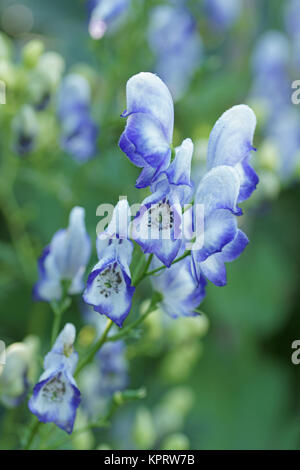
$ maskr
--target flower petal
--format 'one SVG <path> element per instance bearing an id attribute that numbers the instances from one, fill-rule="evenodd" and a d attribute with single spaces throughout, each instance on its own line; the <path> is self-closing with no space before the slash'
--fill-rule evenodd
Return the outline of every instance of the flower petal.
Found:
<path id="1" fill-rule="evenodd" d="M 190 265 L 190 258 L 185 258 L 167 269 L 163 270 L 161 274 L 152 277 L 151 280 L 155 289 L 163 294 L 163 299 L 161 306 L 164 311 L 174 318 L 182 316 L 192 316 L 196 314 L 194 310 L 198 307 L 205 296 L 205 288 L 206 282 L 202 275 L 201 278 L 201 282 L 197 285 L 192 275 Z"/>
<path id="2" fill-rule="evenodd" d="M 144 162 L 155 168 L 161 165 L 166 160 L 170 161 L 171 152 L 170 145 L 164 134 L 162 127 L 157 119 L 148 114 L 140 113 L 134 113 L 128 117 L 125 131 L 127 139 L 134 145 L 135 150 L 134 154 L 140 155 L 144 160 Z M 129 155 L 127 153 L 128 158 L 132 155 L 132 151 Z"/>
<path id="3" fill-rule="evenodd" d="M 131 284 L 131 279 L 118 263 L 116 261 L 103 263 L 100 261 L 90 274 L 87 282 L 87 286 L 84 292 L 83 297 L 84 301 L 94 307 L 94 310 L 110 318 L 120 327 L 122 327 L 124 321 L 130 312 L 133 294 L 135 289 Z"/>
<path id="4" fill-rule="evenodd" d="M 142 72 L 128 79 L 126 88 L 127 102 L 127 108 L 125 116 L 135 113 L 144 113 L 150 115 L 159 122 L 163 131 L 165 138 L 169 144 L 172 140 L 173 132 L 174 114 L 173 101 L 170 93 L 167 87 L 159 77 L 154 74 L 147 72 Z"/>
<path id="5" fill-rule="evenodd" d="M 192 141 L 189 137 L 182 142 L 180 146 L 175 149 L 175 157 L 173 161 L 170 165 L 166 172 L 168 179 L 171 184 L 180 185 L 184 185 L 191 186 L 191 181 L 190 177 L 191 171 L 191 163 L 193 152 L 194 146 Z"/>
<path id="6" fill-rule="evenodd" d="M 84 209 L 80 207 L 76 207 L 71 211 L 68 229 L 58 231 L 53 238 L 50 245 L 50 251 L 53 255 L 58 270 L 62 279 L 67 279 L 72 280 L 81 268 L 86 266 L 89 260 L 91 251 L 91 245 L 89 235 L 87 234 L 84 221 L 85 213 Z"/>
<path id="7" fill-rule="evenodd" d="M 235 238 L 237 231 L 237 223 L 236 218 L 230 211 L 221 209 L 213 212 L 205 219 L 204 236 L 204 241 L 202 249 L 193 250 L 193 256 L 196 262 L 201 262 L 208 258 L 212 254 L 220 252 L 224 246 L 231 242 Z"/>
<path id="8" fill-rule="evenodd" d="M 216 209 L 227 209 L 237 215 L 241 215 L 242 211 L 237 207 L 238 195 L 239 197 L 240 183 L 238 173 L 234 168 L 227 166 L 217 166 L 219 167 L 212 168 L 202 179 L 196 191 L 195 198 L 195 204 L 203 204 L 204 208 L 205 216 L 207 216 Z"/>
<path id="9" fill-rule="evenodd" d="M 34 387 L 33 394 L 28 405 L 31 412 L 36 415 L 39 420 L 45 423 L 53 422 L 59 427 L 68 433 L 72 433 L 76 415 L 76 412 L 81 400 L 80 397 L 80 393 L 73 378 L 65 371 L 60 371 L 49 374 L 46 372 L 41 378 L 39 383 Z"/>
<path id="10" fill-rule="evenodd" d="M 238 230 L 236 236 L 232 242 L 226 245 L 223 249 L 221 253 L 217 253 L 208 257 L 205 261 L 200 263 L 201 270 L 205 277 L 218 286 L 223 286 L 227 284 L 225 262 L 230 262 L 236 259 L 240 255 L 247 245 L 249 241 L 245 234 L 240 230 Z"/>
<path id="11" fill-rule="evenodd" d="M 249 156 L 250 153 L 253 148 L 252 144 L 254 132 L 256 125 L 256 118 L 254 112 L 246 105 L 237 105 L 226 111 L 217 121 L 210 135 L 209 139 L 207 157 L 207 163 L 208 169 L 221 165 L 225 165 L 234 166 Z"/>

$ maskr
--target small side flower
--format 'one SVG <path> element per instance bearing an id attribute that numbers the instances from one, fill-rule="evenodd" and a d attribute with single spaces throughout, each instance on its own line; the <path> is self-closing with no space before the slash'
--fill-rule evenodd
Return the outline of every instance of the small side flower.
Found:
<path id="1" fill-rule="evenodd" d="M 78 356 L 73 347 L 76 333 L 75 328 L 72 324 L 66 324 L 64 328 L 58 337 L 53 347 L 44 360 L 44 372 L 35 386 L 33 390 L 33 395 L 30 399 L 28 405 L 31 412 L 36 415 L 39 420 L 45 423 L 52 422 L 68 433 L 72 433 L 78 407 L 81 401 L 80 392 L 73 377 L 74 372 L 78 361 Z"/>

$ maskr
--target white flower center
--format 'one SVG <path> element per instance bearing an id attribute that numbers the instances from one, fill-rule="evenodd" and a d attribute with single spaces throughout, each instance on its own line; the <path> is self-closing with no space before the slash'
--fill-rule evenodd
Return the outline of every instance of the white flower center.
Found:
<path id="1" fill-rule="evenodd" d="M 97 278 L 97 285 L 101 294 L 107 299 L 113 293 L 119 293 L 123 284 L 123 279 L 122 274 L 120 269 L 117 265 L 117 263 L 112 263 L 114 264 L 109 265 L 106 269 L 99 274 Z"/>
<path id="2" fill-rule="evenodd" d="M 60 380 L 60 374 L 57 376 L 52 378 L 43 388 L 42 394 L 45 399 L 50 402 L 53 402 L 58 403 L 62 402 L 66 391 L 66 387 L 64 382 Z"/>
<path id="3" fill-rule="evenodd" d="M 158 227 L 159 231 L 173 228 L 174 222 L 174 215 L 173 211 L 168 203 L 169 202 L 163 202 L 156 204 L 151 207 L 148 212 L 148 227 Z"/>

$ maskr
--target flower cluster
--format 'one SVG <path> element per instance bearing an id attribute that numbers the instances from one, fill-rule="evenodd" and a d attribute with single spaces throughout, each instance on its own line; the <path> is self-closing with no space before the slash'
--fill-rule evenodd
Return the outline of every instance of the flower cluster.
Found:
<path id="1" fill-rule="evenodd" d="M 84 70 L 77 65 L 78 73 L 70 73 L 63 78 L 65 63 L 63 57 L 58 53 L 44 50 L 44 46 L 41 41 L 35 39 L 27 42 L 21 51 L 21 61 L 15 61 L 14 56 L 19 54 L 13 53 L 13 43 L 4 34 L 0 34 L 0 55 L 1 59 L 0 76 L 0 81 L 6 84 L 7 93 L 12 95 L 7 101 L 6 106 L 2 108 L 4 117 L 11 122 L 13 141 L 10 145 L 18 155 L 23 157 L 40 150 L 47 150 L 51 144 L 51 152 L 53 152 L 53 141 L 59 142 L 61 147 L 77 161 L 83 162 L 95 155 L 97 139 L 99 131 L 91 116 L 91 87 L 84 75 Z M 87 66 L 85 76 L 92 77 L 90 70 Z M 19 94 L 20 88 L 23 90 L 22 100 Z"/>
<path id="2" fill-rule="evenodd" d="M 30 399 L 29 404 L 30 411 L 37 416 L 40 421 L 45 422 L 52 422 L 68 433 L 72 432 L 76 416 L 76 412 L 81 400 L 79 391 L 73 376 L 76 366 L 78 360 L 78 356 L 73 347 L 75 339 L 76 333 L 74 325 L 67 323 L 59 335 L 54 344 L 51 350 L 46 356 L 44 360 L 44 371 L 33 390 L 33 395 Z"/>
<path id="3" fill-rule="evenodd" d="M 258 182 L 258 178 L 250 163 L 251 150 L 255 150 L 252 144 L 256 121 L 253 111 L 246 105 L 235 106 L 224 113 L 215 124 L 208 143 L 206 172 L 194 185 L 191 180 L 191 164 L 194 145 L 188 137 L 178 147 L 173 148 L 174 107 L 171 95 L 167 87 L 159 77 L 151 73 L 138 73 L 127 82 L 127 108 L 122 115 L 128 120 L 119 142 L 120 147 L 131 161 L 142 170 L 136 184 L 137 188 L 149 187 L 150 195 L 145 198 L 136 213 L 132 214 L 126 198 L 121 198 L 115 207 L 110 222 L 97 237 L 96 246 L 99 260 L 89 274 L 82 299 L 96 312 L 111 319 L 104 328 L 101 322 L 100 335 L 93 347 L 100 341 L 101 349 L 79 365 L 81 387 L 84 393 L 83 404 L 90 415 L 90 406 L 101 411 L 115 391 L 123 389 L 127 384 L 127 364 L 124 354 L 124 343 L 108 336 L 113 321 L 120 329 L 130 312 L 137 281 L 136 274 L 132 282 L 131 269 L 134 241 L 143 251 L 141 260 L 147 266 L 141 279 L 152 274 L 152 285 L 156 292 L 150 305 L 153 311 L 159 302 L 162 309 L 173 318 L 197 315 L 199 306 L 205 296 L 205 287 L 208 280 L 218 286 L 226 285 L 226 263 L 235 260 L 249 243 L 246 235 L 238 228 L 237 219 L 243 212 L 237 205 L 250 197 Z M 90 256 L 90 240 L 85 228 L 83 208 L 76 207 L 71 211 L 69 228 L 57 232 L 39 260 L 39 280 L 33 289 L 36 300 L 62 301 L 67 294 L 81 293 L 83 289 L 83 275 Z M 44 362 L 44 372 L 34 390 L 28 407 L 42 422 L 53 422 L 68 433 L 72 432 L 77 408 L 80 402 L 80 393 L 73 377 L 78 357 L 74 351 L 75 327 L 67 323 Z M 86 98 L 84 88 L 77 88 L 77 77 L 70 76 L 63 99 L 67 110 L 71 108 L 75 98 L 79 100 Z"/>
<path id="4" fill-rule="evenodd" d="M 61 147 L 78 161 L 83 162 L 95 155 L 98 130 L 90 115 L 90 104 L 91 96 L 90 86 L 86 78 L 78 74 L 69 74 L 62 82 L 58 94 L 58 114 L 61 124 Z"/>
<path id="5" fill-rule="evenodd" d="M 258 177 L 249 162 L 256 121 L 253 111 L 246 105 L 235 106 L 223 114 L 214 127 L 209 138 L 207 161 L 207 170 L 195 191 L 193 208 L 183 213 L 183 205 L 192 201 L 194 191 L 190 178 L 190 170 L 193 147 L 191 139 L 186 139 L 175 150 L 171 161 L 174 114 L 172 98 L 166 86 L 157 76 L 150 73 L 141 73 L 131 78 L 127 84 L 127 109 L 123 114 L 127 119 L 126 127 L 121 137 L 119 145 L 133 163 L 143 169 L 137 181 L 137 187 L 150 186 L 152 194 L 143 201 L 140 211 L 132 222 L 132 237 L 142 248 L 144 252 L 153 254 L 168 268 L 159 277 L 158 284 L 168 286 L 168 292 L 164 294 L 174 307 L 171 297 L 177 298 L 180 305 L 186 304 L 181 314 L 193 314 L 198 302 L 204 297 L 205 277 L 217 285 L 226 285 L 225 263 L 237 258 L 248 243 L 247 237 L 238 229 L 236 216 L 241 215 L 242 211 L 237 204 L 249 198 L 258 183 Z M 204 209 L 204 226 L 191 245 L 190 256 L 184 260 L 179 260 L 186 247 L 186 229 L 184 234 L 181 226 L 198 227 L 197 208 L 200 204 Z M 178 289 L 177 281 L 182 275 L 183 281 L 182 289 Z M 169 267 L 177 260 L 181 268 L 175 266 Z M 204 243 L 199 243 L 200 234 Z M 178 308 L 173 312 L 175 316 Z"/>

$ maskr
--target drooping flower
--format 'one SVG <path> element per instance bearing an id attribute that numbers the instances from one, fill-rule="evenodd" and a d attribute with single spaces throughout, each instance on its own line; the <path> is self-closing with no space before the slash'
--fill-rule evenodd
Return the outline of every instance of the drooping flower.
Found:
<path id="1" fill-rule="evenodd" d="M 29 401 L 28 405 L 31 412 L 36 415 L 39 420 L 45 423 L 52 422 L 68 433 L 72 433 L 78 407 L 80 403 L 80 394 L 73 376 L 78 360 L 78 354 L 74 351 L 73 346 L 75 340 L 76 332 L 74 325 L 67 323 L 59 335 L 52 349 L 46 356 L 44 362 L 44 372 L 35 386 L 33 390 L 33 394 Z"/>
<path id="2" fill-rule="evenodd" d="M 0 364 L 0 400 L 3 405 L 9 408 L 17 406 L 25 399 L 29 389 L 29 384 L 35 372 L 36 367 L 35 354 L 38 348 L 38 342 L 37 338 L 31 336 L 26 338 L 23 342 L 11 344 L 6 351 L 6 362 L 3 368 Z"/>
<path id="3" fill-rule="evenodd" d="M 89 32 L 90 36 L 94 39 L 101 39 L 105 35 L 108 30 L 112 31 L 116 29 L 122 21 L 130 5 L 130 0 L 88 0 L 89 26 Z"/>
<path id="4" fill-rule="evenodd" d="M 201 204 L 204 209 L 204 235 L 200 230 L 199 234 L 196 227 L 196 239 L 191 249 L 192 263 L 192 272 L 195 279 L 200 283 L 203 275 L 216 285 L 221 286 L 226 284 L 226 272 L 224 263 L 231 261 L 238 257 L 244 249 L 248 243 L 248 239 L 242 231 L 238 229 L 236 215 L 241 215 L 241 211 L 237 204 L 240 191 L 240 184 L 238 172 L 233 167 L 227 166 L 218 166 L 213 168 L 203 177 L 195 194 L 194 211 L 198 204 Z M 197 220 L 194 220 L 194 228 L 198 225 Z M 203 230 L 203 226 L 199 227 Z"/>
<path id="5" fill-rule="evenodd" d="M 236 169 L 238 173 L 240 181 L 240 190 L 237 202 L 241 202 L 249 198 L 252 193 L 255 189 L 258 182 L 258 176 L 252 167 L 249 162 L 252 150 L 255 150 L 252 144 L 256 123 L 256 118 L 254 112 L 247 105 L 238 105 L 229 109 L 219 118 L 214 126 L 209 138 L 207 154 L 207 169 L 209 170 L 220 165 L 227 165 Z"/>
<path id="6" fill-rule="evenodd" d="M 115 208 L 112 219 L 106 230 L 97 239 L 97 250 L 99 261 L 94 267 L 88 278 L 87 285 L 83 295 L 83 298 L 86 303 L 93 306 L 95 311 L 107 316 L 112 320 L 121 328 L 124 321 L 130 312 L 132 299 L 135 289 L 131 284 L 131 276 L 129 266 L 131 261 L 133 248 L 132 242 L 127 239 L 127 230 L 130 211 L 127 200 L 120 200 Z"/>
<path id="7" fill-rule="evenodd" d="M 120 148 L 135 165 L 143 169 L 136 183 L 136 188 L 142 188 L 150 185 L 156 179 L 160 172 L 166 169 L 170 163 L 171 155 L 171 145 L 173 133 L 174 117 L 174 111 L 172 97 L 166 85 L 155 74 L 142 72 L 132 77 L 128 80 L 126 88 L 127 104 L 127 109 L 123 112 L 122 116 L 127 118 L 126 128 L 122 134 L 119 143 Z"/>
<path id="8" fill-rule="evenodd" d="M 182 243 L 181 225 L 183 205 L 189 202 L 192 195 L 192 185 L 190 179 L 191 162 L 193 151 L 193 144 L 191 139 L 185 139 L 180 146 L 175 149 L 175 157 L 168 169 L 162 172 L 155 183 L 152 183 L 151 189 L 154 193 L 143 201 L 139 212 L 133 221 L 132 226 L 132 237 L 142 248 L 145 253 L 152 253 L 156 255 L 162 263 L 169 267 L 177 255 Z"/>
<path id="9" fill-rule="evenodd" d="M 49 301 L 61 299 L 63 292 L 62 281 L 66 281 L 69 283 L 68 294 L 76 294 L 82 292 L 84 286 L 82 281 L 86 266 L 89 260 L 91 251 L 91 245 L 89 236 L 86 230 L 84 221 L 85 213 L 84 209 L 80 207 L 74 207 L 70 214 L 68 229 L 62 229 L 55 233 L 50 244 L 45 249 L 38 262 L 39 272 L 39 281 L 34 285 L 33 293 L 35 300 Z"/>
<path id="10" fill-rule="evenodd" d="M 197 23 L 187 9 L 181 5 L 161 5 L 154 8 L 151 13 L 148 33 L 149 43 L 156 57 L 156 61 L 155 70 L 168 86 L 175 100 L 180 98 L 186 91 L 195 72 L 201 63 L 202 57 L 202 41 L 197 29 Z"/>
<path id="11" fill-rule="evenodd" d="M 205 289 L 206 281 L 203 275 L 200 275 L 199 283 L 196 283 L 191 270 L 191 261 L 189 256 L 174 264 L 169 268 L 163 270 L 150 278 L 155 290 L 161 293 L 163 297 L 160 306 L 167 314 L 174 318 L 185 316 L 193 316 L 198 314 L 195 310 L 198 308 L 205 296 Z M 152 264 L 151 268 L 155 269 L 159 263 L 155 260 Z"/>
<path id="12" fill-rule="evenodd" d="M 63 80 L 58 93 L 58 116 L 60 120 L 62 129 L 61 144 L 62 148 L 79 162 L 83 162 L 94 156 L 96 152 L 96 145 L 98 133 L 98 129 L 90 115 L 90 87 L 88 81 L 82 76 L 78 74 L 70 74 Z"/>

